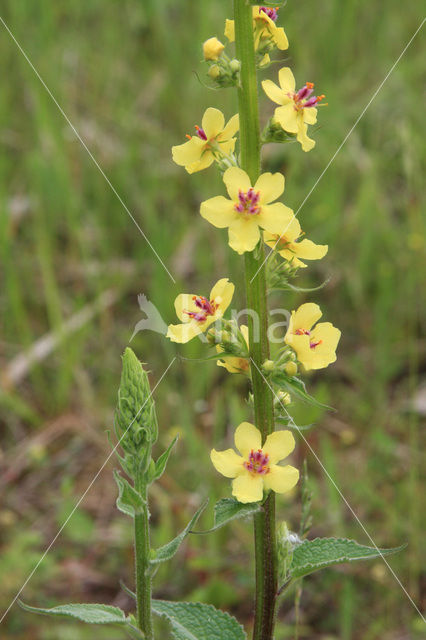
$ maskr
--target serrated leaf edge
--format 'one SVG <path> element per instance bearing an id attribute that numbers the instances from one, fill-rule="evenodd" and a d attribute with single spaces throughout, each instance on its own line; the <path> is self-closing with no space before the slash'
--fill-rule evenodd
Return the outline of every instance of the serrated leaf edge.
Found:
<path id="1" fill-rule="evenodd" d="M 216 613 L 217 612 L 228 618 L 236 623 L 243 633 L 245 638 L 247 638 L 247 635 L 243 626 L 239 622 L 236 618 L 227 612 L 217 608 L 210 604 L 198 602 L 190 602 L 180 601 L 176 602 L 172 601 L 153 599 L 152 602 L 152 609 L 155 614 L 166 618 L 173 624 L 175 623 L 175 619 L 171 616 L 163 612 L 159 612 L 155 610 L 155 603 L 157 602 L 169 604 L 169 603 L 183 605 L 199 609 L 200 607 L 211 610 Z M 179 627 L 181 627 L 186 632 L 188 630 L 179 623 Z M 196 636 L 195 636 L 190 632 L 193 637 L 193 640 L 197 640 Z"/>
<path id="2" fill-rule="evenodd" d="M 311 540 L 306 540 L 297 546 L 300 548 L 305 542 L 312 543 L 318 540 L 336 540 L 344 542 L 351 542 L 356 544 L 369 550 L 373 550 L 377 554 L 376 557 L 391 555 L 400 551 L 407 547 L 407 544 L 392 548 L 387 549 L 371 547 L 362 544 L 353 539 L 343 538 L 337 538 L 333 537 L 329 538 L 324 538 L 318 537 Z M 314 571 L 319 570 L 325 566 L 333 566 L 334 564 L 345 563 L 351 563 L 359 561 L 373 559 L 371 555 L 366 555 L 364 556 L 358 556 L 353 558 L 349 558 L 346 556 L 342 556 L 332 561 L 333 562 L 327 561 L 319 562 L 314 564 L 311 562 L 301 565 L 297 565 L 298 572 L 305 569 L 314 568 Z M 292 567 L 290 567 L 290 576 L 296 578 L 304 576 L 293 576 L 291 571 Z"/>

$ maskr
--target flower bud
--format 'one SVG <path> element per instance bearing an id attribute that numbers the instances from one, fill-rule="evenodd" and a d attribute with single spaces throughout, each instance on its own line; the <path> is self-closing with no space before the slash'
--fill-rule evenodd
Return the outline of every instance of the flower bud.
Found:
<path id="1" fill-rule="evenodd" d="M 213 37 L 204 42 L 203 46 L 203 50 L 204 58 L 207 61 L 211 60 L 212 61 L 216 61 L 219 57 L 223 51 L 225 47 L 216 37 Z"/>
<path id="2" fill-rule="evenodd" d="M 216 80 L 218 79 L 221 74 L 221 72 L 220 67 L 216 64 L 214 64 L 210 66 L 208 73 L 211 79 Z"/>
<path id="3" fill-rule="evenodd" d="M 297 534 L 289 532 L 286 522 L 283 522 L 278 525 L 276 530 L 277 548 L 277 558 L 279 583 L 284 583 L 287 579 L 293 556 L 294 548 L 299 545 L 302 541 Z"/>
<path id="4" fill-rule="evenodd" d="M 241 67 L 241 63 L 238 59 L 234 59 L 230 61 L 229 66 L 230 71 L 234 74 L 240 71 Z"/>
<path id="5" fill-rule="evenodd" d="M 287 392 L 283 391 L 279 391 L 277 395 L 277 402 L 282 405 L 289 405 L 291 402 L 291 395 Z"/>
<path id="6" fill-rule="evenodd" d="M 272 372 L 275 368 L 275 364 L 274 361 L 270 360 L 265 360 L 262 366 L 263 371 L 268 373 Z"/>
<path id="7" fill-rule="evenodd" d="M 132 460 L 139 465 L 141 460 L 146 460 L 149 464 L 150 451 L 158 435 L 158 428 L 154 402 L 152 398 L 148 375 L 134 353 L 130 348 L 126 348 L 122 360 L 122 372 L 118 397 L 118 401 L 115 424 L 115 431 L 120 444 L 126 455 L 125 457 L 128 462 Z"/>
<path id="8" fill-rule="evenodd" d="M 298 368 L 296 363 L 292 361 L 290 361 L 285 364 L 284 369 L 287 375 L 291 376 L 295 376 L 297 374 Z"/>

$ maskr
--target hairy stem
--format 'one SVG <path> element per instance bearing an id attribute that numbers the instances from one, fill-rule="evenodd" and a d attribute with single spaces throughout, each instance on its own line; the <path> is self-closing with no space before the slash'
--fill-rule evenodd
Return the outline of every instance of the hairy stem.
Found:
<path id="1" fill-rule="evenodd" d="M 145 640 L 154 640 L 151 603 L 152 594 L 151 591 L 151 575 L 149 571 L 150 548 L 149 515 L 147 499 L 147 489 L 141 482 L 137 480 L 135 486 L 136 489 L 144 499 L 145 503 L 142 513 L 135 515 L 134 521 L 135 543 L 135 569 L 136 597 L 137 611 L 136 615 L 138 627 L 144 634 Z"/>
<path id="2" fill-rule="evenodd" d="M 238 93 L 240 124 L 241 167 L 248 173 L 253 185 L 260 173 L 260 140 L 257 83 L 252 20 L 252 7 L 244 0 L 234 0 L 235 38 L 237 56 L 241 63 L 241 78 Z M 267 298 L 263 243 L 253 252 L 245 252 L 245 271 L 247 306 L 259 320 L 259 336 L 254 333 L 253 318 L 249 317 L 250 354 L 253 362 L 251 367 L 254 402 L 254 409 L 256 425 L 262 433 L 263 439 L 274 430 L 273 400 L 271 391 L 264 381 L 260 371 L 263 361 L 269 358 Z M 255 618 L 253 640 L 272 640 L 275 617 L 277 586 L 275 527 L 275 498 L 271 491 L 262 512 L 254 516 L 256 580 Z"/>

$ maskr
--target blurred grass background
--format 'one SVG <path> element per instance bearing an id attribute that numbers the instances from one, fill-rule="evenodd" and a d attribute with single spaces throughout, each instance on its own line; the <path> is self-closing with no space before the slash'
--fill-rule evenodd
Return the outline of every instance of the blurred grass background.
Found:
<path id="1" fill-rule="evenodd" d="M 214 169 L 191 177 L 171 162 L 170 146 L 184 140 L 208 105 L 220 107 L 228 117 L 237 110 L 234 91 L 207 91 L 195 76 L 204 74 L 199 43 L 213 35 L 222 36 L 224 19 L 231 15 L 231 2 L 152 0 L 41 2 L 3 0 L 1 15 L 177 281 L 175 286 L 1 24 L 0 47 L 3 75 L 0 109 L 0 226 L 2 333 L 1 341 L 0 556 L 1 611 L 6 608 L 109 454 L 105 430 L 111 427 L 124 349 L 141 314 L 136 296 L 143 291 L 168 321 L 175 321 L 172 302 L 179 291 L 208 291 L 215 280 L 227 274 L 237 284 L 236 303 L 244 305 L 242 260 L 227 248 L 225 232 L 213 231 L 198 214 L 199 201 L 222 191 Z M 312 286 L 331 276 L 329 287 L 310 296 L 343 332 L 337 364 L 307 380 L 313 394 L 337 408 L 337 413 L 320 413 L 302 405 L 291 408 L 299 425 L 318 421 L 308 440 L 379 547 L 408 543 L 408 549 L 389 562 L 417 604 L 421 603 L 421 542 L 423 537 L 420 426 L 426 408 L 420 373 L 425 366 L 425 342 L 420 338 L 422 269 L 425 265 L 421 208 L 424 165 L 421 98 L 422 64 L 420 32 L 300 212 L 303 230 L 316 242 L 330 244 L 328 257 L 299 277 L 300 286 Z M 327 97 L 328 107 L 321 110 L 316 151 L 304 155 L 297 145 L 267 147 L 264 153 L 264 169 L 283 171 L 286 177 L 285 203 L 296 210 L 423 19 L 416 3 L 325 0 L 324 4 L 306 0 L 302 4 L 290 1 L 279 17 L 291 42 L 286 57 L 300 86 L 308 79 Z M 179 431 L 182 436 L 167 473 L 151 492 L 155 545 L 164 543 L 185 523 L 204 495 L 212 493 L 212 501 L 229 494 L 229 485 L 216 475 L 208 460 L 210 446 L 223 444 L 239 421 L 249 418 L 244 380 L 227 375 L 214 362 L 176 361 L 156 391 L 162 447 Z M 117 584 L 118 577 L 132 584 L 131 530 L 125 518 L 116 511 L 111 459 L 24 591 L 24 600 L 42 605 L 89 600 L 132 606 Z M 301 638 L 389 640 L 421 637 L 422 626 L 418 615 L 385 565 L 379 561 L 321 573 L 306 581 L 302 605 Z M 211 537 L 191 537 L 181 554 L 156 576 L 156 595 L 167 598 L 203 600 L 228 609 L 249 626 L 252 607 L 251 527 L 239 522 Z M 314 535 L 342 535 L 370 543 L 302 441 L 297 443 L 297 463 L 307 457 L 314 496 Z M 2 624 L 1 638 L 81 640 L 93 637 L 93 628 L 32 617 L 14 606 Z M 151 370 L 153 386 L 178 351 L 156 333 L 142 332 L 131 345 Z M 294 530 L 299 518 L 298 493 L 278 501 L 280 514 Z M 290 597 L 281 609 L 276 639 L 291 638 L 294 610 Z M 29 367 L 27 350 L 47 334 L 48 355 Z M 285 293 L 271 302 L 292 309 L 306 298 Z M 194 343 L 177 350 L 187 357 L 201 357 L 203 349 Z M 118 629 L 97 629 L 100 640 L 123 637 Z M 265 122 L 273 106 L 262 98 Z M 278 66 L 266 72 L 274 78 Z"/>

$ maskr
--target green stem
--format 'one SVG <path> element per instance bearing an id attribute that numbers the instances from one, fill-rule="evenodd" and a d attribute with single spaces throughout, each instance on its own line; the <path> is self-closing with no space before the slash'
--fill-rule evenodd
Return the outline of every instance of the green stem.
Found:
<path id="1" fill-rule="evenodd" d="M 252 20 L 252 7 L 244 0 L 234 0 L 236 54 L 241 63 L 240 86 L 238 93 L 240 124 L 240 137 L 241 167 L 248 173 L 253 185 L 260 174 L 260 140 L 257 81 Z M 263 441 L 274 429 L 273 397 L 271 391 L 264 381 L 260 371 L 262 364 L 269 356 L 267 298 L 263 243 L 253 252 L 245 252 L 245 271 L 247 306 L 259 320 L 259 336 L 253 330 L 253 318 L 249 317 L 250 354 L 253 362 L 251 367 L 254 402 L 254 410 L 256 425 L 262 433 Z M 264 510 L 254 516 L 256 580 L 255 620 L 252 640 L 272 640 L 274 628 L 277 584 L 275 525 L 275 499 L 272 491 L 264 504 Z"/>
<path id="2" fill-rule="evenodd" d="M 152 616 L 152 608 L 151 601 L 152 597 L 151 576 L 149 570 L 150 548 L 149 517 L 147 498 L 147 489 L 138 478 L 135 484 L 135 488 L 145 500 L 145 504 L 142 513 L 135 515 L 134 521 L 135 543 L 135 568 L 136 598 L 137 610 L 136 615 L 138 627 L 144 634 L 145 640 L 154 640 Z"/>

